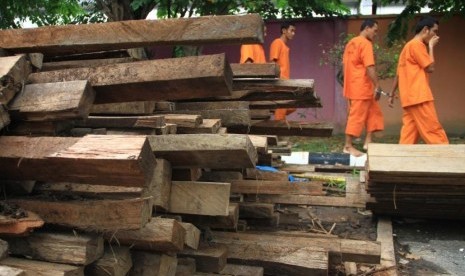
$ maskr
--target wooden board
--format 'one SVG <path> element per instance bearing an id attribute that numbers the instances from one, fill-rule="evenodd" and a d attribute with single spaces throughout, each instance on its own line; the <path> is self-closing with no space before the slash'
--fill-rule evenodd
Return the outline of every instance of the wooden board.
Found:
<path id="1" fill-rule="evenodd" d="M 171 123 L 175 124 L 179 127 L 189 127 L 194 128 L 198 127 L 202 124 L 203 120 L 201 116 L 200 115 L 192 114 L 164 114 L 165 119 L 166 123 Z"/>
<path id="2" fill-rule="evenodd" d="M 264 275 L 264 271 L 263 267 L 254 266 L 250 266 L 233 264 L 226 264 L 224 269 L 223 270 L 219 272 L 219 274 L 224 275 L 246 276 L 262 276 Z"/>
<path id="3" fill-rule="evenodd" d="M 233 71 L 234 78 L 280 78 L 280 68 L 277 63 L 271 62 L 273 63 L 265 63 L 261 64 L 257 63 L 243 63 L 245 64 L 231 63 L 231 67 Z"/>
<path id="4" fill-rule="evenodd" d="M 73 123 L 70 121 L 44 121 L 40 122 L 36 121 L 32 122 L 24 121 L 19 121 L 21 122 L 16 122 L 9 127 L 6 133 L 9 135 L 39 136 L 57 136 L 64 133 L 68 133 L 73 127 Z M 0 110 L 1 113 L 1 107 Z"/>
<path id="5" fill-rule="evenodd" d="M 236 230 L 239 218 L 239 207 L 237 203 L 230 202 L 228 209 L 228 216 L 215 216 L 193 215 L 187 215 L 183 214 L 182 216 L 183 220 L 191 223 L 203 229 L 211 228 L 212 229 L 221 229 Z"/>
<path id="6" fill-rule="evenodd" d="M 280 234 L 276 234 L 273 232 L 253 232 L 239 233 L 214 231 L 212 235 L 215 242 L 226 243 L 228 244 L 238 242 L 245 244 L 250 244 L 271 243 L 277 246 L 283 245 L 283 247 L 293 244 L 301 248 L 309 247 L 317 251 L 327 251 L 330 255 L 331 261 L 342 261 L 340 260 L 366 263 L 379 264 L 380 261 L 381 247 L 379 242 L 333 238 L 319 238 L 305 237 L 287 236 Z"/>
<path id="7" fill-rule="evenodd" d="M 332 125 L 324 123 L 313 123 L 293 121 L 271 121 L 267 120 L 254 123 L 248 128 L 242 127 L 228 127 L 228 132 L 233 133 L 242 133 L 264 135 L 298 136 L 317 137 L 328 137 L 332 135 L 333 128 Z"/>
<path id="8" fill-rule="evenodd" d="M 27 212 L 27 217 L 18 219 L 14 219 L 8 218 L 6 219 L 0 216 L 0 233 L 3 236 L 23 236 L 28 234 L 36 228 L 40 228 L 44 225 L 44 221 L 36 214 L 30 211 Z"/>
<path id="9" fill-rule="evenodd" d="M 171 190 L 169 211 L 173 213 L 190 214 L 216 216 L 227 216 L 228 214 L 230 189 L 230 183 L 208 182 L 173 181 L 172 184 Z"/>
<path id="10" fill-rule="evenodd" d="M 131 57 L 123 57 L 119 58 L 106 58 L 100 59 L 78 60 L 71 60 L 51 62 L 46 62 L 42 64 L 41 72 L 48 71 L 58 70 L 65 69 L 73 68 L 90 67 L 94 67 L 111 64 L 120 63 L 126 63 L 136 61 L 136 59 Z"/>
<path id="11" fill-rule="evenodd" d="M 3 105 L 0 105 L 0 130 L 9 125 L 10 123 L 10 117 L 8 112 Z"/>
<path id="12" fill-rule="evenodd" d="M 104 251 L 103 238 L 97 235 L 70 233 L 35 232 L 26 237 L 6 239 L 10 245 L 11 254 L 16 255 L 28 256 L 35 260 L 47 261 L 54 263 L 59 263 L 75 265 L 87 265 L 102 257 Z"/>
<path id="13" fill-rule="evenodd" d="M 0 57 L 0 80 L 2 84 L 0 88 L 0 104 L 8 104 L 13 97 L 19 92 L 21 91 L 24 84 L 29 74 L 32 70 L 31 66 L 28 63 L 25 55 L 18 55 L 14 56 Z"/>
<path id="14" fill-rule="evenodd" d="M 95 104 L 141 101 L 174 100 L 200 98 L 212 96 L 230 95 L 232 83 L 232 72 L 224 54 L 200 56 L 142 61 L 127 63 L 114 64 L 96 67 L 77 68 L 29 74 L 28 81 L 32 83 L 41 83 L 78 80 L 88 80 L 96 92 Z"/>
<path id="15" fill-rule="evenodd" d="M 226 264 L 226 260 L 228 255 L 228 250 L 227 246 L 219 244 L 211 244 L 201 243 L 197 250 L 190 249 L 186 249 L 179 253 L 178 252 L 178 256 L 192 258 L 196 260 L 196 267 L 197 271 L 204 272 L 212 272 L 217 273 L 222 270 L 223 270 Z"/>
<path id="16" fill-rule="evenodd" d="M 245 178 L 248 179 L 260 180 L 279 181 L 288 181 L 289 179 L 289 175 L 287 172 L 279 171 L 274 172 L 272 171 L 268 171 L 251 168 L 247 168 L 246 171 Z"/>
<path id="17" fill-rule="evenodd" d="M 147 136 L 154 154 L 158 157 L 168 160 L 173 167 L 182 167 L 187 168 L 192 167 L 199 168 L 226 169 L 254 167 L 257 160 L 257 153 L 250 140 L 247 136 L 227 134 L 222 135 L 214 134 L 197 134 L 193 135 L 187 134 L 180 134 L 176 135 L 154 136 Z"/>
<path id="18" fill-rule="evenodd" d="M 29 199 L 11 199 L 10 202 L 16 204 L 22 208 L 36 213 L 47 223 L 86 230 L 105 231 L 125 229 L 140 229 L 148 222 L 151 216 L 152 208 L 151 198 L 143 199 L 107 200 L 90 200 L 82 201 L 78 200 L 72 201 L 49 201 Z"/>
<path id="19" fill-rule="evenodd" d="M 184 248 L 185 236 L 185 231 L 181 224 L 174 219 L 156 218 L 152 218 L 143 228 L 136 230 L 122 230 L 104 233 L 104 238 L 114 244 L 119 244 L 129 246 L 132 248 L 137 249 L 155 251 L 172 251 L 176 252 L 181 250 Z"/>
<path id="20" fill-rule="evenodd" d="M 181 221 L 181 225 L 184 229 L 185 233 L 184 242 L 186 246 L 193 249 L 197 249 L 199 245 L 200 238 L 201 232 L 196 226 L 190 223 L 182 222 Z"/>
<path id="21" fill-rule="evenodd" d="M 0 275 L 9 276 L 26 276 L 26 272 L 24 270 L 16 268 L 6 266 L 2 265 L 0 265 Z"/>
<path id="22" fill-rule="evenodd" d="M 110 275 L 117 276 L 125 276 L 128 272 L 132 266 L 132 261 L 130 252 L 129 247 L 117 246 L 113 246 L 111 247 L 106 247 L 103 256 L 95 262 L 90 265 L 86 266 L 85 271 L 85 275 L 94 276 L 106 276 Z"/>
<path id="23" fill-rule="evenodd" d="M 76 121 L 76 126 L 84 127 L 97 128 L 156 128 L 161 127 L 165 125 L 165 121 L 164 116 L 158 115 L 148 115 L 146 116 L 90 116 L 81 121 Z"/>
<path id="24" fill-rule="evenodd" d="M 463 164 L 465 161 L 465 145 L 412 145 L 382 144 L 370 143 L 368 151 L 368 180 L 373 181 L 382 182 L 418 184 L 444 184 L 465 185 L 465 168 Z"/>
<path id="25" fill-rule="evenodd" d="M 177 260 L 176 256 L 170 256 L 165 254 L 155 253 L 140 251 L 133 251 L 132 254 L 133 263 L 133 267 L 130 271 L 128 275 L 131 276 L 149 276 L 158 275 L 175 276 L 177 264 Z"/>
<path id="26" fill-rule="evenodd" d="M 32 121 L 52 121 L 72 119 L 82 119 L 87 117 L 89 113 L 95 97 L 95 92 L 87 81 L 81 81 L 58 82 L 52 83 L 30 84 L 25 86 L 24 90 L 10 103 L 9 108 L 11 116 L 17 119 Z"/>
<path id="27" fill-rule="evenodd" d="M 312 275 L 328 275 L 328 252 L 317 249 L 314 247 L 306 247 L 302 245 L 293 245 L 293 243 L 284 244 L 271 242 L 244 243 L 240 242 L 231 242 L 225 243 L 228 248 L 228 262 L 233 264 L 252 265 L 264 267 L 264 273 L 268 275 L 299 275 L 303 276 Z"/>
<path id="28" fill-rule="evenodd" d="M 119 136 L 105 135 L 88 135 L 81 138 L 59 137 L 38 137 L 4 136 L 0 137 L 0 148 L 5 149 L 0 152 L 0 176 L 14 180 L 24 180 L 59 181 L 103 185 L 137 186 L 142 187 L 150 183 L 155 165 L 155 158 L 145 136 L 129 136 L 123 135 Z"/>
<path id="29" fill-rule="evenodd" d="M 219 130 L 221 126 L 221 119 L 203 119 L 203 122 L 199 126 L 194 128 L 190 127 L 177 127 L 177 133 L 182 134 L 196 134 L 205 133 L 214 134 L 218 133 Z"/>
<path id="30" fill-rule="evenodd" d="M 15 258 L 11 257 L 0 261 L 0 265 L 16 268 L 26 271 L 26 275 L 48 276 L 52 275 L 61 276 L 84 276 L 84 270 L 82 266 L 75 266 L 63 264 L 55 264 L 47 262 L 37 261 L 25 259 Z"/>
<path id="31" fill-rule="evenodd" d="M 155 101 L 140 101 L 138 102 L 111 103 L 107 104 L 94 104 L 91 109 L 90 113 L 96 115 L 98 114 L 103 115 L 117 114 L 118 115 L 148 115 L 152 114 L 155 106 Z"/>
<path id="32" fill-rule="evenodd" d="M 380 276 L 397 276 L 398 274 L 396 263 L 396 253 L 394 248 L 393 235 L 393 231 L 392 226 L 391 219 L 386 217 L 379 217 L 377 227 L 377 241 L 381 243 L 381 258 L 380 265 L 377 267 L 380 269 L 387 269 L 379 273 L 375 273 L 375 275 Z"/>
<path id="33" fill-rule="evenodd" d="M 37 28 L 5 30 L 0 31 L 0 48 L 13 52 L 39 52 L 50 55 L 55 55 L 114 50 L 159 45 L 199 45 L 224 43 L 228 44 L 235 43 L 258 43 L 263 42 L 263 21 L 258 14 L 251 14 L 238 16 L 210 16 L 191 18 L 183 18 L 156 20 L 127 20 L 123 22 L 111 22 L 96 24 L 85 24 L 58 26 L 49 26 Z"/>
<path id="34" fill-rule="evenodd" d="M 232 180 L 231 183 L 231 193 L 254 194 L 264 194 L 287 195 L 293 194 L 296 195 L 323 195 L 322 183 L 306 182 L 298 182 L 280 181 L 258 180 Z"/>

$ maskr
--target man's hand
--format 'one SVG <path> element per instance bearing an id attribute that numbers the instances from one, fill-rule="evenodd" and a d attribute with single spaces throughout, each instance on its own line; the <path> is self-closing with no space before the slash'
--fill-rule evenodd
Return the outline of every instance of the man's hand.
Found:
<path id="1" fill-rule="evenodd" d="M 393 108 L 394 106 L 394 102 L 395 98 L 399 98 L 398 97 L 393 91 L 391 94 L 390 92 L 388 99 L 388 103 L 389 107 Z"/>
<path id="2" fill-rule="evenodd" d="M 432 48 L 437 45 L 437 44 L 439 41 L 439 36 L 436 35 L 432 37 L 429 41 L 429 47 Z"/>

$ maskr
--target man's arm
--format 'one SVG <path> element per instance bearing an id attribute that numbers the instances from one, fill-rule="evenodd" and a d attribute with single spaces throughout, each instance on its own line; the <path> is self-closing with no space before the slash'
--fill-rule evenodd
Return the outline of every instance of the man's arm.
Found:
<path id="1" fill-rule="evenodd" d="M 395 93 L 398 88 L 398 76 L 397 73 L 394 79 L 391 91 L 389 94 L 388 102 L 390 107 L 392 108 L 394 103 L 394 99 L 398 97 L 396 95 Z"/>
<path id="2" fill-rule="evenodd" d="M 379 85 L 378 78 L 375 67 L 374 65 L 371 65 L 367 67 L 366 71 L 368 76 L 374 85 L 375 86 L 375 90 L 377 90 L 379 89 Z"/>
<path id="3" fill-rule="evenodd" d="M 431 38 L 428 44 L 429 54 L 430 57 L 432 61 L 432 63 L 425 68 L 425 71 L 428 73 L 433 73 L 435 68 L 434 64 L 435 64 L 434 52 L 434 48 L 437 44 L 439 40 L 439 36 L 435 36 Z"/>

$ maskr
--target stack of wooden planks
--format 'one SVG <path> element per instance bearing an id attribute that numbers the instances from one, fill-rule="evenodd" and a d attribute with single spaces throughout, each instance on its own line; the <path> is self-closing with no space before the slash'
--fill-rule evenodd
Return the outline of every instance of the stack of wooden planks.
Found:
<path id="1" fill-rule="evenodd" d="M 368 183 L 367 190 L 373 199 L 366 204 L 369 209 L 378 214 L 384 214 L 411 217 L 448 219 L 465 219 L 465 169 L 463 165 L 465 161 L 465 145 L 404 145 L 382 144 L 370 144 L 368 151 Z"/>
<path id="2" fill-rule="evenodd" d="M 280 107 L 322 107 L 315 93 L 313 80 L 278 80 L 277 64 L 229 64 L 224 54 L 160 60 L 142 60 L 127 56 L 125 49 L 153 45 L 201 45 L 211 43 L 263 43 L 262 20 L 258 15 L 207 17 L 153 21 L 146 20 L 0 31 L 0 46 L 11 56 L 0 57 L 1 96 L 0 127 L 5 135 L 0 136 L 0 183 L 7 200 L 1 201 L 15 212 L 0 217 L 0 244 L 0 274 L 13 275 L 268 275 L 327 275 L 331 264 L 347 261 L 378 264 L 380 260 L 380 243 L 373 241 L 357 241 L 339 238 L 332 235 L 319 236 L 291 233 L 273 233 L 278 225 L 288 225 L 299 221 L 298 215 L 284 212 L 278 206 L 284 200 L 294 205 L 317 203 L 325 197 L 321 182 L 290 183 L 287 172 L 272 173 L 256 170 L 256 164 L 274 165 L 263 160 L 285 149 L 278 143 L 276 135 L 330 136 L 332 128 L 325 124 L 254 122 L 250 110 L 268 110 Z M 236 128 L 253 126 L 250 132 L 260 133 L 260 124 L 271 124 L 274 131 L 264 136 L 226 133 Z M 265 227 L 265 231 L 236 233 L 227 231 L 243 231 L 253 226 Z M 341 204 L 355 202 L 356 188 L 352 193 Z"/>

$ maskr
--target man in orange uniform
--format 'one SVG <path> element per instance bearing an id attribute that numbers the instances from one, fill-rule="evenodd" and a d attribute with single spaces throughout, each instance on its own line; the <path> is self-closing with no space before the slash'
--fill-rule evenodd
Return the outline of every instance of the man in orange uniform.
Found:
<path id="1" fill-rule="evenodd" d="M 241 64 L 246 63 L 266 63 L 266 61 L 264 49 L 262 44 L 245 44 L 241 46 L 241 53 L 240 62 Z M 266 36 L 266 26 L 264 26 L 264 36 Z"/>
<path id="2" fill-rule="evenodd" d="M 281 25 L 281 36 L 273 41 L 270 47 L 270 61 L 275 62 L 279 65 L 280 69 L 280 79 L 290 79 L 290 65 L 289 52 L 290 50 L 287 44 L 295 35 L 295 31 L 296 29 L 294 23 L 286 22 Z M 275 120 L 285 120 L 287 115 L 295 111 L 295 108 L 279 108 L 275 110 Z"/>
<path id="3" fill-rule="evenodd" d="M 434 72 L 434 48 L 440 39 L 437 35 L 438 29 L 438 21 L 431 17 L 425 17 L 416 24 L 415 37 L 408 42 L 404 47 L 399 57 L 399 61 L 397 69 L 397 74 L 390 97 L 390 103 L 392 106 L 395 90 L 399 87 L 400 99 L 403 110 L 402 120 L 403 124 L 399 144 L 413 144 L 417 143 L 420 137 L 428 144 L 449 144 L 447 136 L 438 119 L 434 104 L 434 100 L 431 89 L 429 85 L 429 73 Z"/>
<path id="4" fill-rule="evenodd" d="M 371 19 L 366 19 L 362 24 L 360 30 L 360 35 L 350 40 L 346 45 L 343 56 L 344 76 L 344 97 L 348 99 L 348 118 L 345 132 L 346 136 L 343 151 L 357 157 L 363 154 L 352 145 L 353 138 L 361 135 L 364 128 L 366 128 L 366 136 L 364 144 L 364 150 L 372 140 L 372 136 L 373 132 L 380 131 L 384 129 L 383 115 L 378 102 L 375 98 L 375 91 L 381 91 L 378 81 L 375 65 L 374 55 L 372 42 L 378 31 L 378 25 L 376 21 Z"/>

